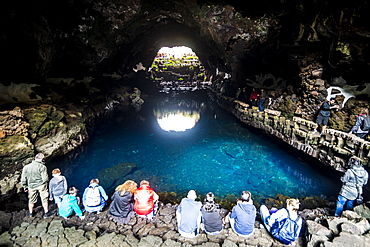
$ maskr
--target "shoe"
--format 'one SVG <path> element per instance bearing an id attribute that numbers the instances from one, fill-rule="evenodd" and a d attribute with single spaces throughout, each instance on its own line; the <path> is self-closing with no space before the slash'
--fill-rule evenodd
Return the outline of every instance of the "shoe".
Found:
<path id="1" fill-rule="evenodd" d="M 33 217 L 33 213 L 29 213 L 28 216 L 32 218 Z"/>
<path id="2" fill-rule="evenodd" d="M 313 130 L 313 133 L 317 133 L 318 132 L 315 128 L 315 130 Z"/>
<path id="3" fill-rule="evenodd" d="M 53 215 L 53 212 L 49 211 L 44 214 L 44 218 L 47 218 Z"/>

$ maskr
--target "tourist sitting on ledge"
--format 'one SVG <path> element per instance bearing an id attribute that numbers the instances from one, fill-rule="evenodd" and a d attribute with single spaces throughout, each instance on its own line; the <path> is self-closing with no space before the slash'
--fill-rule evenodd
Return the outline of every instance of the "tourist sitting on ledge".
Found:
<path id="1" fill-rule="evenodd" d="M 135 213 L 133 210 L 134 208 L 134 193 L 137 188 L 137 183 L 131 180 L 127 180 L 122 184 L 116 187 L 115 191 L 112 197 L 111 196 L 112 201 L 109 207 L 108 213 L 112 216 L 113 220 L 121 224 L 127 224 Z"/>
<path id="2" fill-rule="evenodd" d="M 158 203 L 159 197 L 150 186 L 149 182 L 143 179 L 140 183 L 140 187 L 135 191 L 134 196 L 135 203 L 134 204 L 134 209 L 136 213 L 137 213 L 139 217 L 150 219 L 151 221 L 156 214 L 158 209 Z"/>
<path id="3" fill-rule="evenodd" d="M 64 195 L 58 211 L 60 216 L 64 218 L 66 218 L 70 216 L 74 213 L 81 219 L 83 220 L 84 218 L 83 214 L 79 206 L 79 199 L 77 196 L 78 191 L 75 187 L 71 187 L 69 190 L 69 194 Z"/>
<path id="4" fill-rule="evenodd" d="M 254 226 L 256 215 L 256 209 L 254 205 L 253 206 L 253 201 L 251 197 L 251 192 L 247 191 L 243 191 L 241 197 L 242 198 L 237 199 L 237 204 L 233 208 L 231 214 L 228 216 L 231 227 L 236 234 L 243 237 L 248 237 L 253 234 L 254 230 Z"/>
<path id="5" fill-rule="evenodd" d="M 104 207 L 108 198 L 105 191 L 102 186 L 99 185 L 99 180 L 97 179 L 91 179 L 90 184 L 85 190 L 83 194 L 83 204 L 86 211 L 91 213 L 94 212 L 100 213 Z"/>
<path id="6" fill-rule="evenodd" d="M 223 228 L 223 225 L 220 214 L 220 210 L 219 205 L 215 202 L 215 198 L 213 192 L 208 192 L 204 200 L 203 207 L 202 205 L 201 212 L 202 217 L 201 220 L 201 229 L 205 231 L 208 235 L 215 235 L 220 234 Z"/>
<path id="7" fill-rule="evenodd" d="M 202 205 L 201 202 L 195 200 L 197 197 L 195 190 L 190 190 L 187 195 L 187 198 L 183 198 L 176 211 L 176 216 L 178 228 L 178 231 L 182 237 L 193 238 L 197 236 L 199 232 L 201 217 L 200 209 Z"/>
<path id="8" fill-rule="evenodd" d="M 302 228 L 303 222 L 302 218 L 297 214 L 299 207 L 300 203 L 298 199 L 291 198 L 286 200 L 286 208 L 281 209 L 276 212 L 273 212 L 270 216 L 270 213 L 268 209 L 265 205 L 261 205 L 260 210 L 260 214 L 264 225 L 268 232 L 271 232 L 272 236 L 284 244 L 289 245 L 294 245 L 294 241 L 297 239 L 300 234 Z"/>

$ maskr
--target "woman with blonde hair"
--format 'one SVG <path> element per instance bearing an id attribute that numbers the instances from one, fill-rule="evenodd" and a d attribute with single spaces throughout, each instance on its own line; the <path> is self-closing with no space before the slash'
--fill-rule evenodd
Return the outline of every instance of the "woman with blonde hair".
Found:
<path id="1" fill-rule="evenodd" d="M 260 209 L 260 213 L 262 221 L 268 232 L 269 232 L 277 239 L 281 242 L 287 245 L 292 245 L 299 235 L 301 231 L 303 222 L 302 218 L 298 214 L 299 207 L 300 203 L 298 199 L 292 198 L 286 199 L 286 208 L 281 209 L 274 213 L 270 214 L 269 210 L 265 205 L 261 205 Z"/>
<path id="2" fill-rule="evenodd" d="M 117 223 L 127 224 L 130 220 L 134 213 L 133 208 L 134 210 L 134 194 L 137 188 L 137 183 L 131 180 L 127 180 L 127 181 L 117 187 L 112 197 L 111 196 L 112 201 L 109 208 L 108 212 Z"/>

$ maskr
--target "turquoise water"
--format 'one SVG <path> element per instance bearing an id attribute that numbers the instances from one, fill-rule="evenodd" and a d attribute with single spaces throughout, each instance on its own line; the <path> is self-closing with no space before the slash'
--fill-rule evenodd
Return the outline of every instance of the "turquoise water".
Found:
<path id="1" fill-rule="evenodd" d="M 281 149 L 281 143 L 277 144 L 269 137 L 262 134 L 258 130 L 250 129 L 238 122 L 235 117 L 227 113 L 204 95 L 199 96 L 200 92 L 193 94 L 171 96 L 163 95 L 147 99 L 141 110 L 123 113 L 117 110 L 108 117 L 106 121 L 95 128 L 94 133 L 88 144 L 81 148 L 77 157 L 73 159 L 67 157 L 62 160 L 55 161 L 50 165 L 50 169 L 59 167 L 68 180 L 69 186 L 75 186 L 81 191 L 87 186 L 92 178 L 98 177 L 108 193 L 112 193 L 116 186 L 128 179 L 134 179 L 138 184 L 142 178 L 151 182 L 152 187 L 158 192 L 173 191 L 181 194 L 191 189 L 196 190 L 200 195 L 211 191 L 220 197 L 230 194 L 239 195 L 242 190 L 249 190 L 255 195 L 266 197 L 273 197 L 279 193 L 293 197 L 314 196 L 336 196 L 340 188 L 339 176 L 336 172 L 310 165 L 301 159 L 295 157 L 294 152 Z M 165 131 L 160 128 L 154 112 L 165 114 L 174 110 L 189 113 L 193 116 L 199 113 L 200 119 L 193 128 L 184 132 Z M 120 170 L 98 174 L 101 170 L 115 166 L 121 163 L 133 163 L 137 166 L 126 175 Z"/>

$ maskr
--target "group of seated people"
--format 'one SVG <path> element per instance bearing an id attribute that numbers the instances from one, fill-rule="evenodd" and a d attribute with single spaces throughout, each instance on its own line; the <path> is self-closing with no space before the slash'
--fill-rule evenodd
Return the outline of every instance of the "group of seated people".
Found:
<path id="1" fill-rule="evenodd" d="M 176 211 L 176 216 L 178 227 L 178 231 L 183 237 L 192 238 L 196 237 L 200 229 L 210 235 L 218 235 L 222 230 L 224 225 L 229 222 L 232 229 L 236 234 L 242 237 L 248 237 L 253 234 L 255 221 L 257 215 L 255 207 L 249 191 L 243 191 L 240 198 L 237 199 L 237 203 L 229 214 L 222 219 L 220 215 L 220 210 L 219 205 L 215 202 L 215 198 L 212 192 L 208 193 L 205 198 L 203 204 L 196 200 L 197 196 L 195 190 L 190 190 L 185 198 L 183 198 Z M 278 210 L 273 207 L 270 211 L 264 204 L 260 208 L 260 213 L 262 221 L 266 229 L 274 237 L 286 245 L 293 244 L 300 234 L 302 229 L 303 221 L 301 217 L 297 214 L 300 204 L 298 199 L 292 199 L 286 200 L 286 208 Z"/>
<path id="2" fill-rule="evenodd" d="M 194 190 L 189 190 L 187 197 L 182 199 L 176 210 L 176 217 L 179 235 L 188 238 L 194 238 L 202 231 L 209 235 L 218 235 L 223 229 L 225 224 L 229 223 L 233 231 L 238 235 L 242 237 L 248 237 L 253 234 L 254 230 L 255 220 L 257 215 L 255 206 L 253 205 L 252 194 L 248 191 L 243 191 L 240 198 L 237 199 L 237 203 L 229 214 L 222 218 L 220 212 L 220 206 L 216 203 L 214 194 L 210 191 L 206 196 L 203 203 L 196 201 L 197 195 Z M 123 224 L 127 224 L 135 214 L 145 219 L 152 220 L 158 211 L 158 203 L 159 197 L 150 186 L 148 181 L 142 180 L 138 189 L 137 183 L 132 180 L 129 180 L 116 187 L 115 191 L 111 198 L 112 201 L 109 206 L 108 213 L 115 222 Z M 297 213 L 300 204 L 298 199 L 287 199 L 286 203 L 287 207 L 279 210 L 275 209 L 270 210 L 264 205 L 261 206 L 260 213 L 263 224 L 273 237 L 285 244 L 293 244 L 301 232 L 303 221 Z M 85 211 L 91 213 L 95 212 L 100 213 L 106 204 L 108 197 L 102 186 L 99 185 L 99 179 L 92 179 L 89 186 L 85 189 L 82 199 L 82 203 Z M 80 200 L 77 196 L 78 191 L 75 187 L 69 188 L 69 194 L 64 195 L 59 205 L 59 215 L 66 218 L 70 216 L 74 213 L 82 219 L 84 219 L 83 213 L 80 207 Z"/>
<path id="3" fill-rule="evenodd" d="M 139 216 L 147 219 L 152 220 L 157 211 L 159 197 L 150 186 L 148 181 L 142 180 L 138 189 L 137 183 L 131 180 L 127 180 L 126 182 L 118 186 L 111 198 L 112 202 L 110 203 L 108 212 L 116 222 L 125 224 L 129 222 L 131 218 L 135 213 Z M 99 180 L 96 178 L 91 180 L 89 186 L 84 191 L 82 198 L 82 204 L 85 211 L 91 213 L 95 212 L 99 214 L 105 206 L 108 199 L 108 197 L 103 187 L 99 185 Z M 55 200 L 58 207 L 58 212 L 60 216 L 66 218 L 70 216 L 74 213 L 83 220 L 84 218 L 80 203 L 80 199 L 77 195 L 78 190 L 74 187 L 70 187 L 69 194 L 62 195 L 60 200 Z"/>

